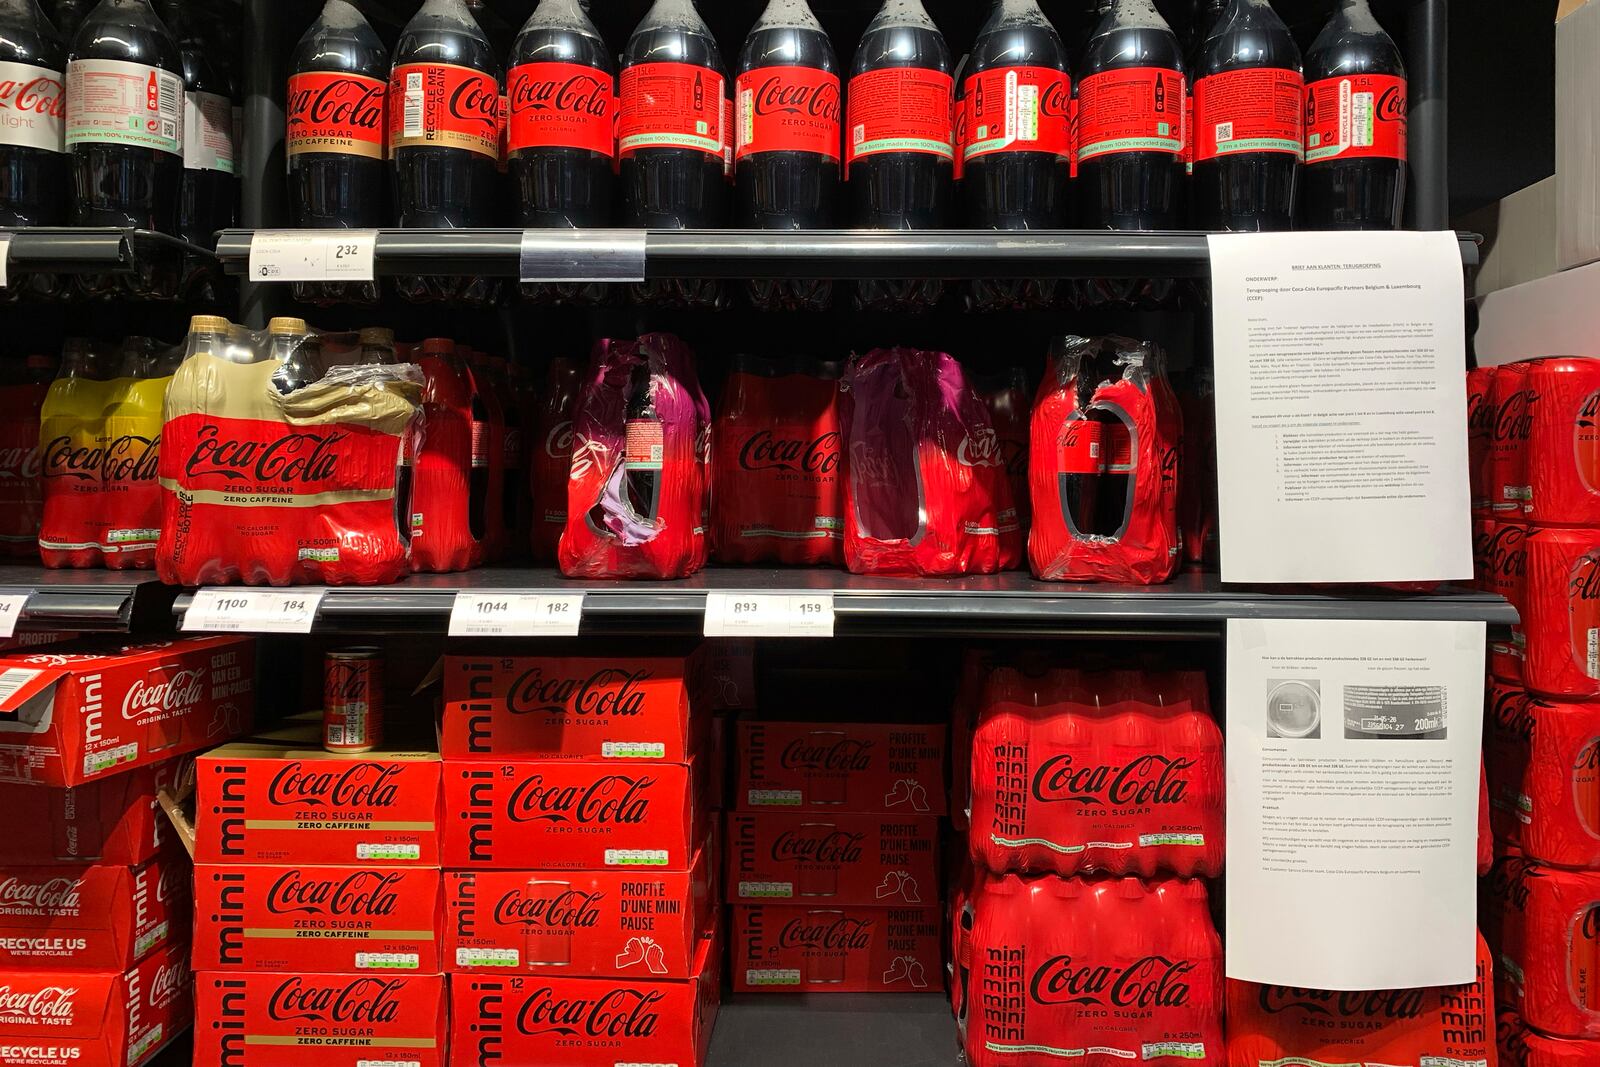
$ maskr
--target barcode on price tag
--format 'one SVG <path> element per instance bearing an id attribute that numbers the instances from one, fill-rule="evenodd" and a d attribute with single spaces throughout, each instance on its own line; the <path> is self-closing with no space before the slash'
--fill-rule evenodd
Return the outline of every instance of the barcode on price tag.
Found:
<path id="1" fill-rule="evenodd" d="M 713 592 L 707 595 L 704 635 L 708 637 L 744 636 L 759 637 L 832 637 L 834 632 L 834 599 L 832 593 L 786 594 L 734 593 Z"/>
<path id="2" fill-rule="evenodd" d="M 579 633 L 584 599 L 584 594 L 526 594 L 458 592 L 453 603 L 448 633 L 453 637 L 492 636 L 575 636 Z"/>
<path id="3" fill-rule="evenodd" d="M 257 282 L 286 282 L 335 280 L 368 281 L 374 280 L 374 258 L 378 230 L 368 230 L 300 231 L 258 231 L 252 237 L 248 274 L 249 280 Z"/>
<path id="4" fill-rule="evenodd" d="M 19 618 L 28 599 L 28 594 L 0 596 L 0 638 L 9 638 L 13 636 Z"/>
<path id="5" fill-rule="evenodd" d="M 200 589 L 195 593 L 182 621 L 181 630 L 188 632 L 303 633 L 310 633 L 326 589 L 310 589 L 291 591 L 222 588 L 218 589 Z"/>

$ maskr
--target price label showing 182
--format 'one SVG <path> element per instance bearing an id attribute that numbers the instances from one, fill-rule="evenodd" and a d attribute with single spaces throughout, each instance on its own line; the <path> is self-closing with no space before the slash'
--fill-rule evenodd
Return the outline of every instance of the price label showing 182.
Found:
<path id="1" fill-rule="evenodd" d="M 577 636 L 580 627 L 584 598 L 583 594 L 543 594 L 458 592 L 454 599 L 448 633 L 453 637 L 494 636 Z"/>
<path id="2" fill-rule="evenodd" d="M 318 231 L 300 230 L 296 231 L 258 231 L 252 236 L 248 272 L 249 281 L 258 282 L 289 282 L 334 280 L 370 281 L 374 279 L 375 248 L 378 230 L 346 230 Z"/>
<path id="3" fill-rule="evenodd" d="M 188 632 L 303 633 L 310 633 L 326 589 L 314 588 L 289 591 L 230 588 L 198 589 L 182 621 L 181 630 Z"/>
<path id="4" fill-rule="evenodd" d="M 707 596 L 704 635 L 708 637 L 832 637 L 834 630 L 834 600 L 832 592 L 799 594 L 737 593 L 711 592 Z"/>

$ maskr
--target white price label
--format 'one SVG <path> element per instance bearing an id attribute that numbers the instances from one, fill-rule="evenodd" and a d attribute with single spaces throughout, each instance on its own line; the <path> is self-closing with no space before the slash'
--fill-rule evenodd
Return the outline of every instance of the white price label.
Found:
<path id="1" fill-rule="evenodd" d="M 247 278 L 253 282 L 285 282 L 333 280 L 370 281 L 374 279 L 375 246 L 378 234 L 376 230 L 343 230 L 321 231 L 298 230 L 294 231 L 257 231 L 252 238 Z"/>
<path id="2" fill-rule="evenodd" d="M 780 594 L 711 592 L 707 595 L 704 635 L 708 637 L 832 637 L 834 633 L 834 598 L 832 593 Z"/>
<path id="3" fill-rule="evenodd" d="M 0 639 L 7 639 L 13 636 L 18 621 L 25 605 L 29 598 L 27 594 L 0 596 Z"/>
<path id="4" fill-rule="evenodd" d="M 326 589 L 308 589 L 291 591 L 221 588 L 197 590 L 183 618 L 181 629 L 187 632 L 310 633 Z"/>
<path id="5" fill-rule="evenodd" d="M 577 636 L 581 620 L 584 594 L 529 594 L 457 592 L 452 609 L 448 634 L 453 637 L 496 636 Z"/>
<path id="6" fill-rule="evenodd" d="M 0 235 L 0 290 L 8 287 L 8 272 L 9 252 L 14 234 L 8 232 Z"/>

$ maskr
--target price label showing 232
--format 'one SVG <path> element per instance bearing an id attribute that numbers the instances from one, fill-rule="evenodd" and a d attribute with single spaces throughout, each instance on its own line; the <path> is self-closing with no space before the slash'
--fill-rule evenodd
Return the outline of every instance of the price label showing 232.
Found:
<path id="1" fill-rule="evenodd" d="M 367 230 L 301 231 L 258 231 L 252 236 L 248 274 L 249 280 L 259 282 L 288 282 L 337 280 L 370 281 L 374 279 L 375 249 L 378 231 Z"/>
<path id="2" fill-rule="evenodd" d="M 310 633 L 326 589 L 308 589 L 288 591 L 228 588 L 198 589 L 184 615 L 181 628 L 185 632 L 302 633 Z"/>
<path id="3" fill-rule="evenodd" d="M 708 637 L 749 636 L 754 637 L 833 637 L 835 612 L 832 593 L 782 594 L 712 592 L 707 595 L 704 635 Z"/>

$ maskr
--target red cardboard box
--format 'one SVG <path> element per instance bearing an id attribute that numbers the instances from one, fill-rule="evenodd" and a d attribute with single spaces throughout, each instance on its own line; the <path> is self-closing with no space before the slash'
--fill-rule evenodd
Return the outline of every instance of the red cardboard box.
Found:
<path id="1" fill-rule="evenodd" d="M 268 863 L 439 866 L 440 777 L 442 765 L 436 753 L 376 751 L 352 756 L 291 744 L 248 742 L 224 746 L 196 758 L 197 832 L 195 858 L 198 863 Z"/>
<path id="2" fill-rule="evenodd" d="M 0 969 L 125 971 L 144 956 L 172 940 L 186 938 L 190 892 L 190 866 L 186 858 L 175 850 L 140 867 L 102 866 L 0 867 Z"/>
<path id="3" fill-rule="evenodd" d="M 30 1067 L 139 1067 L 191 1022 L 192 1006 L 187 944 L 181 939 L 151 954 L 127 972 L 0 971 L 0 1063 Z"/>
<path id="4" fill-rule="evenodd" d="M 493 1063 L 536 1065 L 540 1067 L 615 1067 L 622 1064 L 654 1064 L 693 1067 L 704 1063 L 720 1001 L 720 940 L 702 939 L 693 979 L 678 981 L 643 981 L 590 977 L 457 975 L 451 979 L 451 1067 L 478 1067 Z"/>
<path id="5" fill-rule="evenodd" d="M 735 803 L 739 810 L 794 810 L 937 815 L 948 813 L 945 785 L 946 725 L 773 722 L 738 720 L 736 762 L 738 781 Z"/>
<path id="6" fill-rule="evenodd" d="M 316 975 L 274 973 L 198 972 L 196 978 L 193 1067 L 372 1067 L 377 1064 L 443 1067 L 448 1043 L 445 978 L 441 975 L 356 974 Z"/>
<path id="7" fill-rule="evenodd" d="M 682 657 L 645 659 L 453 656 L 444 658 L 441 752 L 446 759 L 624 759 L 685 763 L 701 747 L 692 734 L 688 673 L 690 661 Z"/>
<path id="8" fill-rule="evenodd" d="M 942 986 L 942 908 L 935 902 L 926 906 L 880 907 L 775 904 L 733 905 L 732 987 L 735 992 L 938 992 Z"/>
<path id="9" fill-rule="evenodd" d="M 206 865 L 195 867 L 195 925 L 193 964 L 196 971 L 231 970 L 330 973 L 406 972 L 426 974 L 440 973 L 441 873 L 436 867 L 283 866 L 242 864 Z"/>
<path id="10" fill-rule="evenodd" d="M 938 817 L 930 816 L 762 812 L 728 814 L 725 896 L 730 902 L 772 900 L 879 906 L 935 903 L 939 900 Z"/>
<path id="11" fill-rule="evenodd" d="M 581 762 L 528 761 L 508 763 L 448 762 L 444 782 L 445 827 L 442 865 L 448 868 L 524 868 L 534 858 L 547 870 L 638 868 L 686 870 L 703 837 L 704 812 L 699 769 L 693 764 L 631 764 L 603 761 Z"/>
<path id="12" fill-rule="evenodd" d="M 702 847 L 689 871 L 454 871 L 446 873 L 446 969 L 459 972 L 558 974 L 646 979 L 683 979 L 693 976 L 697 950 L 717 917 L 710 884 L 710 848 Z"/>
<path id="13" fill-rule="evenodd" d="M 4 858 L 8 863 L 35 865 L 67 863 L 99 863 L 124 866 L 139 865 L 154 857 L 173 833 L 156 795 L 159 789 L 173 784 L 180 761 L 172 761 L 103 778 L 76 788 L 0 783 L 0 811 L 5 812 Z"/>
<path id="14" fill-rule="evenodd" d="M 0 657 L 0 780 L 68 786 L 215 745 L 238 735 L 250 727 L 254 710 L 255 640 L 237 637 L 202 637 L 133 645 L 86 642 Z"/>

